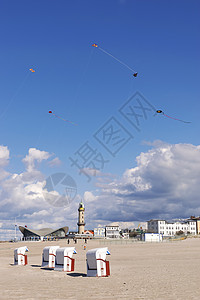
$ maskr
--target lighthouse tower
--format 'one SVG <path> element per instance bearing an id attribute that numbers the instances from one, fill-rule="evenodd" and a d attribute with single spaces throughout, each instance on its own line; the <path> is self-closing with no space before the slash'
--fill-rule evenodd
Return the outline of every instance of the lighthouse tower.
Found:
<path id="1" fill-rule="evenodd" d="M 78 228 L 78 234 L 84 234 L 84 228 L 85 224 L 84 219 L 84 210 L 85 212 L 84 203 L 83 205 L 82 200 L 80 204 L 79 202 L 78 215 L 78 224 L 77 222 Z"/>

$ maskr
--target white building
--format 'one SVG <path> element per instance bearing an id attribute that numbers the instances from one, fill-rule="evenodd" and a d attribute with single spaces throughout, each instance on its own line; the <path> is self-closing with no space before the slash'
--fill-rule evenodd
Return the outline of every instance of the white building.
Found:
<path id="1" fill-rule="evenodd" d="M 120 229 L 121 230 L 119 226 L 106 226 L 105 229 L 105 237 L 108 238 L 119 238 L 121 237 L 120 233 Z"/>
<path id="2" fill-rule="evenodd" d="M 105 238 L 105 228 L 101 227 L 97 227 L 99 228 L 94 228 L 94 237 L 97 238 Z"/>
<path id="3" fill-rule="evenodd" d="M 160 233 L 164 235 L 162 236 L 174 236 L 177 232 L 182 231 L 185 233 L 183 234 L 189 234 L 196 235 L 196 223 L 194 220 L 190 220 L 183 222 L 178 222 L 170 223 L 164 220 L 157 220 L 153 219 L 153 220 L 148 221 L 148 231 L 154 233 Z"/>
<path id="4" fill-rule="evenodd" d="M 141 241 L 150 242 L 162 242 L 162 234 L 160 233 L 144 233 L 142 234 L 141 235 Z"/>

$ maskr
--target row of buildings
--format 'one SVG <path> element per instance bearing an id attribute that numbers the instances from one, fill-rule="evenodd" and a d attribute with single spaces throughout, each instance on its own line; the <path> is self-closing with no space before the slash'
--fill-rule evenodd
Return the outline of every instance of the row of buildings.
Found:
<path id="1" fill-rule="evenodd" d="M 129 238 L 129 236 L 135 236 L 134 233 L 137 235 L 143 233 L 155 233 L 160 234 L 165 237 L 173 236 L 178 234 L 191 235 L 200 235 L 200 217 L 191 216 L 189 219 L 174 221 L 176 222 L 169 222 L 165 220 L 161 219 L 152 219 L 149 221 L 140 223 L 137 228 L 133 230 L 125 229 L 125 230 L 116 225 L 110 225 L 103 227 L 98 227 L 93 230 L 85 230 L 85 223 L 84 214 L 85 208 L 83 203 L 81 202 L 78 209 L 78 232 L 68 232 L 68 228 L 67 226 L 54 230 L 50 228 L 45 228 L 38 230 L 33 230 L 26 227 L 20 226 L 19 227 L 24 239 L 40 239 L 40 240 L 52 238 L 103 238 Z"/>
<path id="2" fill-rule="evenodd" d="M 167 237 L 174 236 L 178 234 L 191 235 L 199 235 L 200 233 L 200 217 L 196 217 L 192 216 L 188 219 L 175 221 L 176 222 L 169 222 L 165 220 L 161 219 L 150 219 L 152 220 L 146 222 L 146 225 L 144 221 L 142 225 L 143 226 L 138 226 L 138 228 L 134 230 L 135 232 L 139 231 L 140 232 L 155 233 L 162 234 L 162 236 Z M 99 238 L 121 238 L 119 237 L 125 238 L 129 237 L 130 232 L 132 231 L 128 230 L 121 230 L 119 226 L 105 226 L 105 228 L 101 227 L 95 228 L 94 231 L 94 237 Z"/>
<path id="3" fill-rule="evenodd" d="M 169 222 L 165 220 L 159 219 L 153 219 L 147 222 L 148 226 L 147 225 L 148 231 L 148 232 L 157 233 L 163 234 L 163 236 L 173 236 L 177 234 L 181 234 L 182 233 L 186 235 L 190 234 L 193 235 L 199 235 L 200 233 L 200 217 L 196 217 L 192 216 L 188 219 L 186 219 L 181 221 Z"/>
<path id="4" fill-rule="evenodd" d="M 122 235 L 121 230 L 119 226 L 106 226 L 104 227 L 100 227 L 94 228 L 94 237 L 97 238 L 120 238 Z"/>

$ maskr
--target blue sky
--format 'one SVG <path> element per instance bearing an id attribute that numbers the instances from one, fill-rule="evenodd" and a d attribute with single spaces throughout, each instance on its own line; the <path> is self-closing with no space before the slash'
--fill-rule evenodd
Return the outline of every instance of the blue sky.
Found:
<path id="1" fill-rule="evenodd" d="M 79 198 L 71 204 L 70 214 L 76 213 L 77 205 L 80 198 L 84 198 L 87 206 L 86 191 L 92 194 L 94 198 L 102 194 L 102 188 L 97 188 L 96 176 L 88 184 L 86 176 L 78 174 L 78 168 L 70 166 L 69 157 L 75 157 L 75 152 L 87 141 L 99 153 L 105 156 L 108 161 L 101 171 L 120 180 L 126 170 L 137 167 L 136 157 L 151 150 L 155 146 L 146 142 L 163 141 L 163 145 L 188 144 L 195 146 L 199 145 L 199 49 L 199 13 L 200 5 L 198 1 L 132 1 L 128 0 L 78 1 L 39 1 L 2 1 L 0 12 L 1 41 L 0 72 L 1 87 L 0 91 L 1 107 L 0 119 L 1 137 L 0 144 L 9 150 L 9 163 L 2 162 L 3 169 L 9 173 L 8 177 L 14 174 L 23 174 L 25 167 L 23 160 L 28 154 L 31 147 L 51 154 L 51 158 L 34 158 L 37 162 L 35 166 L 45 178 L 57 172 L 64 172 L 71 175 L 77 183 Z M 193 122 L 189 125 L 172 120 L 150 112 L 147 119 L 141 124 L 139 133 L 119 112 L 119 108 L 137 91 L 157 109 L 162 109 L 167 115 Z M 113 157 L 93 136 L 112 116 L 134 137 Z M 129 70 L 99 50 L 91 46 L 94 42 L 138 72 L 138 78 L 133 78 Z M 7 224 L 6 220 L 13 219 L 14 215 L 19 215 L 19 221 L 23 222 L 28 212 L 16 208 L 16 212 L 2 214 L 2 224 Z M 152 199 L 152 214 L 127 217 L 122 217 L 120 221 L 134 221 L 139 218 L 144 219 L 152 216 L 159 217 L 161 212 L 155 212 Z M 49 109 L 62 117 L 79 124 L 75 126 L 58 119 L 48 113 Z M 110 210 L 106 221 L 97 216 L 101 222 L 115 221 Z M 54 222 L 55 226 L 65 224 L 65 219 Z M 32 206 L 30 213 L 44 211 Z M 48 165 L 47 160 L 55 159 L 57 163 Z M 91 227 L 98 223 L 93 218 L 89 224 Z M 73 227 L 74 221 L 68 217 L 67 222 Z M 34 216 L 30 221 L 37 226 Z M 95 206 L 90 210 L 96 216 Z M 30 73 L 29 68 L 35 69 L 36 73 Z M 169 211 L 168 217 L 172 217 Z"/>

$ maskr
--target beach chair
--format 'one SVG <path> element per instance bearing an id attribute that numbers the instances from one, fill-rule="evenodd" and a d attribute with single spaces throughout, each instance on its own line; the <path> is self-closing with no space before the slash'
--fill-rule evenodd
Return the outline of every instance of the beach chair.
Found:
<path id="1" fill-rule="evenodd" d="M 43 249 L 42 260 L 42 267 L 53 268 L 55 267 L 55 263 L 56 251 L 59 247 L 60 246 L 48 246 Z"/>
<path id="2" fill-rule="evenodd" d="M 26 265 L 28 264 L 27 255 L 25 253 L 29 251 L 27 247 L 28 246 L 23 246 L 25 247 L 16 248 L 14 251 L 14 265 Z"/>
<path id="3" fill-rule="evenodd" d="M 65 247 L 57 249 L 56 253 L 55 262 L 55 266 L 54 270 L 57 271 L 61 271 L 70 272 L 74 271 L 75 263 L 75 259 L 72 258 L 73 254 L 75 254 L 77 253 L 75 249 L 75 247 Z"/>
<path id="4" fill-rule="evenodd" d="M 106 255 L 110 255 L 110 252 L 109 252 L 107 247 L 103 248 L 98 248 L 89 250 L 86 254 L 87 272 L 87 276 L 90 277 L 106 277 L 110 275 L 110 270 L 109 261 L 106 261 Z"/>

